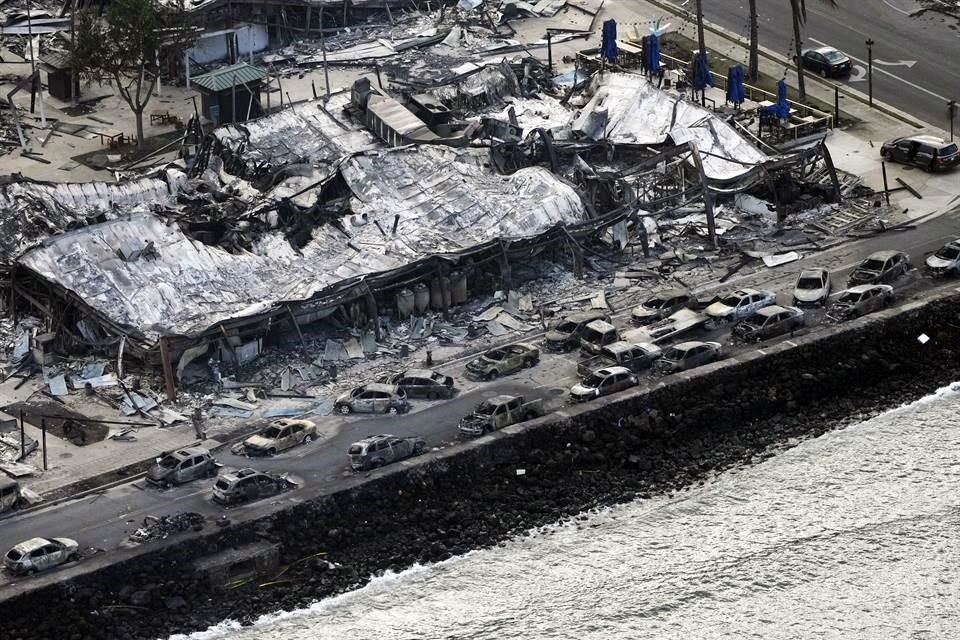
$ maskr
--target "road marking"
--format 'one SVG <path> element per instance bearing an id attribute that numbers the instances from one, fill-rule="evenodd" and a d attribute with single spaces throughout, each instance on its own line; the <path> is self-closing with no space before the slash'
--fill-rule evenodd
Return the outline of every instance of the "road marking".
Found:
<path id="1" fill-rule="evenodd" d="M 877 64 L 887 66 L 904 66 L 911 69 L 918 62 L 914 60 L 900 60 L 893 62 L 876 59 L 873 61 Z"/>
<path id="2" fill-rule="evenodd" d="M 949 99 L 931 91 L 921 86 L 906 80 L 882 68 L 878 68 L 874 71 L 887 75 L 892 78 L 927 94 L 942 101 L 947 102 Z M 813 38 L 808 39 L 822 46 L 831 46 L 826 43 Z M 848 57 L 862 64 L 866 65 L 866 62 L 847 53 Z"/>
<path id="3" fill-rule="evenodd" d="M 867 71 L 865 67 L 861 65 L 853 65 L 851 75 L 847 82 L 861 82 L 866 81 L 867 77 Z"/>
<path id="4" fill-rule="evenodd" d="M 893 9 L 898 12 L 905 15 L 911 15 L 911 12 L 900 8 L 894 5 L 888 0 L 883 0 L 884 4 L 886 4 L 889 8 Z"/>

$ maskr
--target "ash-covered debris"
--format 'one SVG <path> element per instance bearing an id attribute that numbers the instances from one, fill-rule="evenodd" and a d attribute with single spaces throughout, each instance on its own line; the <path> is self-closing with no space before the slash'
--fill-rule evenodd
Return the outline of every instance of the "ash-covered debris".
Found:
<path id="1" fill-rule="evenodd" d="M 153 540 L 162 540 L 176 534 L 188 531 L 200 531 L 205 527 L 206 519 L 202 514 L 194 512 L 181 512 L 173 514 L 158 516 L 149 515 L 144 517 L 142 526 L 128 536 L 131 544 L 138 545 Z"/>

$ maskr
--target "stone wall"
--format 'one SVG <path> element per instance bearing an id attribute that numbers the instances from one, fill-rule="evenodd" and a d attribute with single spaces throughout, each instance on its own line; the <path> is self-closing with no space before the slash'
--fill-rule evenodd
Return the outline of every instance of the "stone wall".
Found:
<path id="1" fill-rule="evenodd" d="M 466 447 L 447 450 L 377 472 L 367 481 L 255 521 L 211 531 L 92 573 L 8 599 L 0 623 L 0 637 L 14 639 L 154 638 L 204 628 L 227 617 L 247 622 L 271 611 L 305 606 L 315 600 L 363 585 L 371 575 L 434 561 L 499 542 L 537 526 L 571 518 L 588 509 L 677 490 L 705 480 L 722 469 L 771 456 L 770 449 L 815 436 L 924 395 L 960 377 L 960 323 L 956 323 L 960 297 L 943 297 L 857 321 L 828 334 L 809 335 L 634 392 L 576 407 L 486 437 Z M 227 589 L 213 589 L 206 577 L 192 573 L 194 559 L 262 539 L 281 544 L 283 572 Z M 931 339 L 924 345 L 916 339 L 924 332 Z M 55 602 L 57 616 L 46 615 Z"/>

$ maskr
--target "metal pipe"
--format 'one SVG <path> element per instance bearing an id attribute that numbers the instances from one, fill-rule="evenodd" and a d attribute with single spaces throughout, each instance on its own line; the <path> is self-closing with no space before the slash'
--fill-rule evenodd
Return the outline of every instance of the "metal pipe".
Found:
<path id="1" fill-rule="evenodd" d="M 42 446 L 43 468 L 44 472 L 48 470 L 48 457 L 46 439 L 46 423 L 45 418 L 41 418 L 42 442 Z"/>

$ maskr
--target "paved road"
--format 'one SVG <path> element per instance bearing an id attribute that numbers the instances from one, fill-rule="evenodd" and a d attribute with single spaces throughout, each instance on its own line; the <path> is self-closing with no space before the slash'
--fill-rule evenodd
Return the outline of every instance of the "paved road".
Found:
<path id="1" fill-rule="evenodd" d="M 522 394 L 529 398 L 550 398 L 547 389 L 533 387 L 518 374 L 517 381 L 507 378 L 474 391 L 457 395 L 453 400 L 434 402 L 419 401 L 418 406 L 428 406 L 404 416 L 357 416 L 324 418 L 319 428 L 324 435 L 317 441 L 289 450 L 274 457 L 250 459 L 224 451 L 216 457 L 227 467 L 239 468 L 248 466 L 267 471 L 291 474 L 313 489 L 334 484 L 352 473 L 348 470 L 346 452 L 351 442 L 370 434 L 389 433 L 401 436 L 423 436 L 430 446 L 442 446 L 457 440 L 457 421 L 485 398 L 499 393 Z M 213 480 L 196 482 L 162 491 L 148 486 L 143 480 L 111 489 L 106 492 L 4 520 L 0 524 L 0 554 L 21 541 L 37 535 L 48 537 L 66 536 L 79 540 L 82 549 L 117 549 L 128 535 L 140 527 L 145 516 L 170 514 L 183 511 L 195 511 L 214 518 L 226 512 L 230 517 L 242 518 L 245 511 L 255 508 L 259 503 L 228 508 L 221 507 L 210 499 Z M 274 499 L 293 503 L 301 500 L 299 490 L 293 490 Z M 11 577 L 5 571 L 0 576 L 0 585 L 11 582 Z M 556 403 L 563 402 L 559 397 L 553 396 Z"/>
<path id="2" fill-rule="evenodd" d="M 228 467 L 252 466 L 264 470 L 293 473 L 311 488 L 332 486 L 348 475 L 345 452 L 351 441 L 376 432 L 423 436 L 431 446 L 444 446 L 457 441 L 456 421 L 484 398 L 502 392 L 544 398 L 548 409 L 556 409 L 565 399 L 553 390 L 568 387 L 576 375 L 575 355 L 544 354 L 540 365 L 510 377 L 466 391 L 449 401 L 419 402 L 413 413 L 397 417 L 332 416 L 321 420 L 322 439 L 268 459 L 249 460 L 226 452 L 217 457 Z M 24 539 L 38 535 L 76 537 L 84 548 L 116 549 L 142 522 L 143 516 L 169 514 L 181 511 L 197 511 L 214 518 L 225 512 L 238 519 L 262 503 L 225 509 L 209 501 L 212 481 L 203 481 L 165 491 L 147 488 L 142 481 L 113 488 L 106 492 L 0 521 L 0 553 Z M 824 266 L 832 271 L 836 290 L 844 286 L 848 274 L 861 259 L 874 251 L 893 248 L 910 252 L 916 265 L 922 265 L 925 255 L 937 249 L 948 239 L 960 235 L 960 208 L 910 230 L 883 234 L 816 254 L 798 262 L 712 285 L 703 291 L 735 288 L 741 286 L 759 286 L 776 290 L 781 303 L 789 303 L 796 272 L 807 266 Z M 898 284 L 903 298 L 912 295 L 933 284 L 916 273 Z M 302 499 L 303 491 L 294 490 L 281 496 L 277 500 L 294 503 Z M 10 576 L 1 574 L 0 589 L 10 589 Z M 726 339 L 720 331 L 712 331 L 701 339 Z M 616 317 L 622 327 L 630 309 L 623 309 Z M 459 376 L 458 368 L 448 372 Z"/>
<path id="3" fill-rule="evenodd" d="M 866 70 L 867 51 L 865 40 L 874 39 L 874 97 L 941 128 L 947 130 L 946 103 L 948 99 L 960 100 L 960 32 L 948 26 L 957 22 L 932 13 L 913 19 L 907 14 L 918 7 L 910 0 L 840 1 L 840 8 L 833 9 L 817 0 L 808 0 L 808 20 L 805 31 L 805 48 L 828 44 L 844 51 L 861 67 L 845 83 L 862 92 L 867 93 Z M 763 45 L 784 55 L 792 38 L 792 27 L 787 0 L 758 0 L 760 41 Z M 712 0 L 703 4 L 706 19 L 747 38 L 747 3 L 743 0 Z M 891 65 L 901 61 L 917 61 L 912 67 Z"/>

